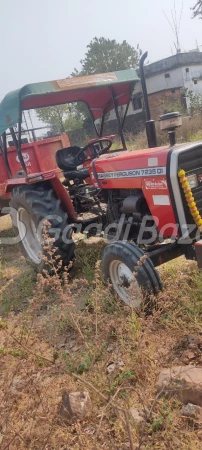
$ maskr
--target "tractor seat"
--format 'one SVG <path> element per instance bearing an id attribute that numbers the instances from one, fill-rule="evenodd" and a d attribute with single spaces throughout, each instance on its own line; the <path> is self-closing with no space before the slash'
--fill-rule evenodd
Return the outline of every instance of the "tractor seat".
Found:
<path id="1" fill-rule="evenodd" d="M 73 146 L 71 147 L 63 148 L 58 150 L 55 155 L 57 164 L 59 168 L 65 172 L 67 171 L 76 170 L 76 167 L 81 164 L 85 161 L 85 157 L 83 162 L 81 158 L 78 163 L 77 156 L 80 151 L 81 153 L 81 148 L 77 146 Z"/>
<path id="2" fill-rule="evenodd" d="M 65 171 L 64 173 L 65 179 L 66 177 L 69 181 L 77 179 L 79 180 L 83 180 L 89 177 L 89 172 L 88 168 L 82 168 L 84 169 L 73 170 Z"/>
<path id="3" fill-rule="evenodd" d="M 56 152 L 56 161 L 58 166 L 64 173 L 65 178 L 69 180 L 75 180 L 73 179 L 83 180 L 89 177 L 89 172 L 88 168 L 77 169 L 77 166 L 81 165 L 86 159 L 85 154 L 80 157 L 78 162 L 77 156 L 79 152 L 80 154 L 81 152 L 81 148 L 76 146 L 61 149 Z"/>

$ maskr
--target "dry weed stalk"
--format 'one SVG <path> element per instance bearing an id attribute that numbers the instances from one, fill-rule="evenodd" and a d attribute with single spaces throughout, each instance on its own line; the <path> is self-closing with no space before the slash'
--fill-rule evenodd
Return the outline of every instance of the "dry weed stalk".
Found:
<path id="1" fill-rule="evenodd" d="M 127 440 L 127 448 L 140 450 L 144 447 L 147 435 L 147 430 L 158 411 L 160 393 L 156 396 L 154 387 L 158 370 L 162 361 L 157 361 L 160 357 L 156 348 L 161 340 L 158 335 L 162 316 L 170 306 L 171 300 L 167 299 L 168 303 L 148 317 L 142 311 L 137 318 L 135 312 L 118 305 L 112 297 L 109 288 L 103 285 L 98 261 L 96 265 L 93 287 L 81 278 L 72 281 L 71 274 L 67 269 L 61 270 L 61 264 L 54 264 L 59 261 L 52 248 L 47 245 L 45 258 L 46 266 L 42 274 L 38 274 L 35 295 L 26 313 L 11 318 L 7 328 L 5 323 L 1 324 L 1 337 L 4 336 L 5 362 L 8 356 L 9 377 L 0 382 L 5 394 L 0 400 L 3 430 L 3 439 L 0 445 L 2 449 L 17 450 L 58 449 L 58 441 L 63 449 L 69 445 L 73 448 L 91 449 L 112 448 L 123 448 Z M 75 361 L 81 360 L 84 352 L 90 358 L 90 365 L 86 373 L 77 373 L 76 366 L 72 367 L 66 366 L 62 357 L 62 350 L 57 351 L 45 339 L 41 342 L 40 327 L 47 323 L 39 320 L 45 317 L 53 321 L 56 328 L 68 318 L 75 334 L 82 343 L 81 351 L 75 352 Z M 67 426 L 60 422 L 56 408 L 58 394 L 62 388 L 77 390 L 79 385 L 89 390 L 93 398 L 95 413 L 88 423 L 94 427 L 93 436 L 85 434 L 86 421 Z M 140 430 L 130 423 L 127 411 L 131 405 L 131 397 L 138 408 L 143 408 L 145 420 Z M 106 376 L 108 363 L 116 362 L 121 358 L 124 365 L 110 376 Z M 76 307 L 77 298 L 83 295 L 86 299 L 86 311 L 78 311 Z M 12 345 L 12 352 L 21 351 L 20 361 L 8 354 Z M 23 378 L 23 388 L 15 393 L 15 382 Z M 111 342 L 119 352 L 108 353 L 106 349 Z M 165 293 L 159 296 L 164 304 Z M 138 266 L 144 263 L 143 258 Z M 73 357 L 68 354 L 67 359 Z M 151 405 L 148 412 L 147 405 Z"/>
<path id="2" fill-rule="evenodd" d="M 89 345 L 86 338 L 83 333 L 80 323 L 81 316 L 78 312 L 73 310 L 75 306 L 75 297 L 80 296 L 84 288 L 88 285 L 86 281 L 82 279 L 76 280 L 70 283 L 68 269 L 64 268 L 63 272 L 61 272 L 61 263 L 56 265 L 57 257 L 53 248 L 49 247 L 47 241 L 44 248 L 45 254 L 43 257 L 45 263 L 45 267 L 42 274 L 38 274 L 35 294 L 30 304 L 29 313 L 24 321 L 20 315 L 14 319 L 15 324 L 11 330 L 4 330 L 8 338 L 20 348 L 27 352 L 27 358 L 31 360 L 40 360 L 51 366 L 55 364 L 55 359 L 35 351 L 29 343 L 33 338 L 33 331 L 38 319 L 42 306 L 47 303 L 59 305 L 60 311 L 59 321 L 68 312 L 78 334 L 91 357 L 95 360 L 96 355 Z M 99 263 L 96 263 L 93 296 L 93 313 L 91 312 L 90 323 L 95 326 L 95 339 L 96 347 L 99 352 L 99 340 L 102 336 L 103 328 L 102 320 L 99 319 L 99 315 L 103 307 L 103 296 L 108 293 L 103 288 L 99 268 Z M 6 420 L 7 424 L 7 429 L 11 427 L 13 435 L 9 441 L 6 438 L 5 449 L 18 439 L 19 450 L 21 447 L 20 442 L 26 445 L 23 435 L 23 426 L 16 429 L 12 421 L 12 415 L 13 403 L 11 403 Z M 68 373 L 72 378 L 95 392 L 103 401 L 108 402 L 106 410 L 109 404 L 117 408 L 112 399 L 109 398 L 98 389 L 89 381 L 75 373 Z M 46 402 L 46 392 L 42 392 L 38 387 L 37 394 L 38 401 L 35 404 L 32 416 L 33 418 L 33 424 L 37 418 L 37 412 L 42 404 Z M 4 401 L 9 402 L 10 389 L 21 367 L 21 363 L 18 363 L 16 369 L 5 393 Z M 57 372 L 67 373 L 63 364 L 57 363 Z M 49 438 L 49 433 L 45 440 L 42 448 L 46 448 Z M 104 331 L 112 326 L 110 320 L 108 326 L 104 327 Z M 33 431 L 34 424 L 30 430 L 30 436 Z M 27 333 L 24 332 L 25 323 L 27 328 Z M 53 423 L 51 420 L 50 425 L 50 429 L 52 429 Z M 21 322 L 20 331 L 17 329 Z"/>

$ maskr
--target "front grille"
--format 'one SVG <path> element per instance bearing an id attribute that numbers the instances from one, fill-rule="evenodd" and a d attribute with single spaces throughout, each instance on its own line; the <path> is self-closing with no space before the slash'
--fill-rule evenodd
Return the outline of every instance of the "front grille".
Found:
<path id="1" fill-rule="evenodd" d="M 178 169 L 182 169 L 186 171 L 186 176 L 194 174 L 197 176 L 198 184 L 197 188 L 192 188 L 193 196 L 195 200 L 198 209 L 202 218 L 202 145 L 197 146 L 199 147 L 187 149 L 179 153 L 178 164 Z M 188 224 L 195 224 L 192 216 L 189 210 L 182 187 L 180 182 L 178 180 L 185 214 L 186 222 Z M 196 234 L 196 230 L 189 233 L 192 239 Z"/>

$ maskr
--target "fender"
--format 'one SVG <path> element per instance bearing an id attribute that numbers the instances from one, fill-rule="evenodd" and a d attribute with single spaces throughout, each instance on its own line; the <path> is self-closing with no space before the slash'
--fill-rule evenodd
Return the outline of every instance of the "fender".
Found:
<path id="1" fill-rule="evenodd" d="M 52 171 L 48 171 L 48 172 L 30 174 L 26 176 L 22 175 L 16 176 L 5 181 L 5 194 L 9 194 L 13 189 L 15 187 L 21 185 L 29 185 L 33 183 L 42 182 L 55 178 L 56 174 Z"/>
<path id="2" fill-rule="evenodd" d="M 15 187 L 20 185 L 29 185 L 33 183 L 42 183 L 49 180 L 58 198 L 63 204 L 64 211 L 68 213 L 69 217 L 74 221 L 76 221 L 77 216 L 69 194 L 65 188 L 60 180 L 55 173 L 56 172 L 50 171 L 52 172 L 38 173 L 32 174 L 25 177 L 19 177 L 13 178 L 6 180 L 5 185 L 5 195 L 10 197 L 10 194 Z"/>
<path id="3" fill-rule="evenodd" d="M 71 198 L 68 192 L 63 185 L 60 180 L 56 175 L 52 180 L 51 178 L 51 184 L 53 188 L 54 192 L 55 191 L 58 198 L 59 199 L 60 199 L 63 205 L 64 209 L 68 214 L 73 221 L 76 221 L 77 217 Z"/>

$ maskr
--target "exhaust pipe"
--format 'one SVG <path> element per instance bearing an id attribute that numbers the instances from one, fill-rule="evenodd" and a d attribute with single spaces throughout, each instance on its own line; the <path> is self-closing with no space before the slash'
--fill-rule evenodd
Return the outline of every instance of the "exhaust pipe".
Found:
<path id="1" fill-rule="evenodd" d="M 154 120 L 151 120 L 150 108 L 149 105 L 147 89 L 144 70 L 144 62 L 148 55 L 148 52 L 145 52 L 142 56 L 140 60 L 139 66 L 141 83 L 142 87 L 143 96 L 145 108 L 146 118 L 146 122 L 145 122 L 147 137 L 148 143 L 148 147 L 150 148 L 157 147 L 157 140 L 156 133 L 155 124 Z"/>

